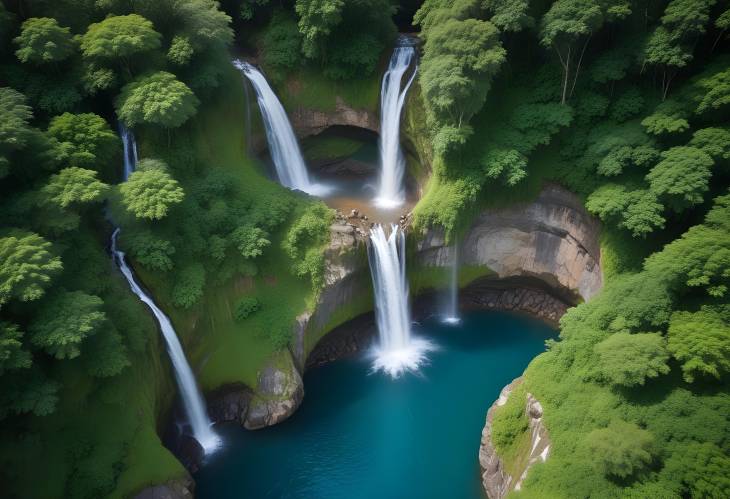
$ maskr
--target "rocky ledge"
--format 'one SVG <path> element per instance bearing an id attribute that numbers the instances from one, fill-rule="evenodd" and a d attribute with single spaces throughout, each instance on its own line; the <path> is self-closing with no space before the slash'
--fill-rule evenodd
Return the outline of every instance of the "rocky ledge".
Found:
<path id="1" fill-rule="evenodd" d="M 568 191 L 554 185 L 546 186 L 535 201 L 503 209 L 486 210 L 477 217 L 459 245 L 459 260 L 462 265 L 485 266 L 495 272 L 499 278 L 518 277 L 532 277 L 544 282 L 555 292 L 575 302 L 577 297 L 586 301 L 598 292 L 603 284 L 600 266 L 599 223 L 586 212 L 580 199 Z M 419 263 L 426 266 L 447 266 L 451 264 L 453 248 L 445 243 L 443 230 L 430 229 L 424 233 L 417 247 Z"/>
<path id="2" fill-rule="evenodd" d="M 194 496 L 193 492 L 196 484 L 188 474 L 185 478 L 171 480 L 163 484 L 147 487 L 135 495 L 133 499 L 192 499 Z"/>
<path id="3" fill-rule="evenodd" d="M 491 428 L 496 410 L 507 402 L 509 396 L 513 390 L 524 381 L 521 376 L 503 388 L 498 399 L 488 410 L 485 425 L 483 430 L 479 452 L 479 460 L 483 487 L 489 499 L 501 499 L 513 490 L 519 490 L 531 466 L 537 462 L 545 461 L 548 457 L 550 446 L 549 436 L 542 419 L 543 411 L 541 404 L 528 392 L 526 399 L 525 413 L 529 421 L 529 429 L 531 437 L 530 452 L 525 465 L 516 479 L 505 471 L 504 465 L 492 443 L 491 436 Z"/>
<path id="4" fill-rule="evenodd" d="M 317 134 L 332 126 L 350 126 L 367 129 L 377 133 L 379 130 L 379 121 L 377 115 L 373 112 L 362 109 L 356 109 L 349 106 L 337 95 L 335 107 L 332 111 L 324 111 L 301 107 L 294 109 L 290 114 L 290 121 L 295 132 L 300 138 Z"/>

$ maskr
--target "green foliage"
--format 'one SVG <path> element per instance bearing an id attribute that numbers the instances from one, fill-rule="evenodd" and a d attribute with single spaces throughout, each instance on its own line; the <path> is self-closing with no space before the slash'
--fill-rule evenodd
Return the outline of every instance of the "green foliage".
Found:
<path id="1" fill-rule="evenodd" d="M 674 147 L 661 153 L 662 160 L 647 174 L 646 178 L 650 184 L 650 190 L 659 198 L 664 197 L 667 204 L 677 211 L 681 211 L 686 207 L 703 202 L 703 194 L 709 189 L 708 185 L 711 174 L 711 169 L 714 164 L 713 159 L 702 150 L 692 147 Z"/>
<path id="2" fill-rule="evenodd" d="M 138 124 L 158 125 L 167 128 L 175 128 L 180 126 L 196 113 L 199 101 L 195 95 L 188 86 L 181 82 L 172 74 L 165 71 L 161 71 L 138 79 L 124 86 L 115 103 L 118 116 L 127 126 L 133 127 Z"/>
<path id="3" fill-rule="evenodd" d="M 60 142 L 67 164 L 78 167 L 99 169 L 104 164 L 109 161 L 120 145 L 118 138 L 103 118 L 93 113 L 85 113 L 79 114 L 65 113 L 52 119 L 48 128 L 48 134 Z"/>
<path id="4" fill-rule="evenodd" d="M 158 169 L 142 169 L 134 172 L 129 176 L 128 180 L 119 186 L 122 204 L 139 219 L 160 220 L 167 215 L 171 207 L 182 202 L 185 196 L 183 189 L 179 186 L 178 182 L 165 171 Z"/>
<path id="5" fill-rule="evenodd" d="M 276 80 L 283 80 L 286 73 L 300 63 L 300 50 L 302 43 L 302 38 L 298 30 L 296 21 L 283 10 L 276 10 L 262 37 L 262 63 L 268 74 Z"/>
<path id="6" fill-rule="evenodd" d="M 318 57 L 323 49 L 324 41 L 331 32 L 334 26 L 341 22 L 342 11 L 345 5 L 344 0 L 296 0 L 296 11 L 299 17 L 299 29 L 303 38 L 302 49 L 305 56 L 310 58 L 314 58 Z"/>
<path id="7" fill-rule="evenodd" d="M 711 75 L 701 78 L 696 82 L 696 86 L 703 92 L 696 109 L 696 113 L 704 113 L 713 110 L 725 110 L 730 102 L 730 69 L 726 68 Z"/>
<path id="8" fill-rule="evenodd" d="M 128 63 L 130 58 L 159 48 L 161 44 L 161 35 L 155 31 L 151 22 L 138 14 L 130 14 L 121 16 L 111 16 L 98 23 L 90 24 L 86 32 L 80 39 L 80 46 L 83 57 L 93 61 L 106 62 L 120 59 Z"/>
<path id="9" fill-rule="evenodd" d="M 19 330 L 17 325 L 5 322 L 0 322 L 0 376 L 7 371 L 11 371 L 19 369 L 27 369 L 31 364 L 31 357 L 30 353 L 23 349 L 22 339 L 23 337 L 23 332 Z"/>
<path id="10" fill-rule="evenodd" d="M 495 412 L 491 428 L 492 436 L 492 440 L 498 453 L 503 456 L 507 449 L 523 434 L 528 430 L 529 426 L 526 411 L 526 394 L 523 385 L 519 385 L 509 396 L 503 406 L 497 408 Z"/>
<path id="11" fill-rule="evenodd" d="M 248 259 L 257 257 L 263 254 L 263 250 L 271 244 L 268 234 L 261 228 L 250 225 L 246 225 L 235 229 L 231 235 L 233 243 L 243 257 Z"/>
<path id="12" fill-rule="evenodd" d="M 668 331 L 668 347 L 673 356 L 682 363 L 683 378 L 688 382 L 693 382 L 696 377 L 707 376 L 712 376 L 718 379 L 730 372 L 730 327 L 727 306 L 720 309 L 714 307 L 704 306 L 697 312 L 675 312 L 672 316 Z"/>
<path id="13" fill-rule="evenodd" d="M 730 130 L 723 128 L 704 128 L 696 131 L 688 145 L 700 149 L 716 161 L 730 159 Z"/>
<path id="14" fill-rule="evenodd" d="M 595 214 L 605 221 L 613 222 L 619 227 L 627 229 L 636 237 L 645 235 L 657 229 L 664 228 L 665 220 L 662 215 L 663 207 L 658 201 L 654 192 L 642 189 L 628 190 L 622 185 L 609 183 L 602 186 L 591 194 L 586 203 L 586 207 L 591 213 Z"/>
<path id="15" fill-rule="evenodd" d="M 196 263 L 180 270 L 177 274 L 174 286 L 172 290 L 172 300 L 174 305 L 181 308 L 188 309 L 198 302 L 203 295 L 206 274 L 203 265 Z"/>
<path id="16" fill-rule="evenodd" d="M 81 203 L 87 203 L 102 200 L 109 189 L 108 185 L 98 180 L 96 171 L 75 167 L 70 167 L 62 170 L 57 174 L 51 176 L 47 185 L 43 187 L 42 193 L 48 201 L 64 208 Z"/>
<path id="17" fill-rule="evenodd" d="M 54 276 L 61 272 L 62 266 L 60 258 L 52 253 L 50 242 L 36 234 L 19 231 L 14 231 L 0 237 L 0 302 L 0 306 L 6 304 L 10 299 L 15 298 L 21 301 L 30 301 L 38 299 L 43 296 L 45 288 L 49 286 Z"/>
<path id="18" fill-rule="evenodd" d="M 60 26 L 54 18 L 28 18 L 22 26 L 20 35 L 14 39 L 15 44 L 19 47 L 16 51 L 16 55 L 21 62 L 37 64 L 54 63 L 62 61 L 67 58 L 73 53 L 74 45 L 69 28 Z"/>
<path id="19" fill-rule="evenodd" d="M 259 301 L 256 297 L 246 296 L 241 298 L 236 305 L 234 312 L 234 316 L 237 321 L 243 321 L 256 312 L 261 309 L 261 305 Z"/>
<path id="20" fill-rule="evenodd" d="M 642 120 L 642 125 L 646 128 L 648 132 L 654 135 L 676 134 L 686 132 L 689 128 L 689 123 L 687 120 L 687 115 L 684 105 L 672 100 L 667 100 L 658 106 L 653 114 Z"/>
<path id="21" fill-rule="evenodd" d="M 490 21 L 503 32 L 518 32 L 534 26 L 535 20 L 528 13 L 529 4 L 528 0 L 483 0 L 483 6 L 491 16 Z"/>
<path id="22" fill-rule="evenodd" d="M 643 385 L 648 378 L 653 378 L 669 372 L 667 361 L 669 357 L 664 338 L 658 333 L 641 333 L 637 334 L 621 333 L 616 333 L 596 345 L 594 349 L 598 356 L 597 371 L 600 377 L 613 385 L 629 387 Z"/>
<path id="23" fill-rule="evenodd" d="M 86 338 L 97 333 L 101 325 L 107 320 L 102 308 L 103 302 L 99 297 L 87 294 L 80 291 L 59 291 L 50 296 L 42 303 L 38 312 L 29 327 L 29 336 L 32 344 L 59 359 L 72 359 L 79 356 L 81 352 L 81 345 Z"/>
<path id="24" fill-rule="evenodd" d="M 189 63 L 194 53 L 194 50 L 190 42 L 186 37 L 180 36 L 175 36 L 172 41 L 167 53 L 167 57 L 174 65 L 183 66 Z"/>
<path id="25" fill-rule="evenodd" d="M 123 239 L 135 260 L 145 267 L 152 270 L 165 271 L 170 271 L 173 267 L 173 262 L 171 258 L 175 251 L 174 246 L 167 240 L 156 237 L 151 231 L 135 231 L 130 234 L 123 232 Z"/>
<path id="26" fill-rule="evenodd" d="M 592 431 L 586 438 L 586 443 L 596 468 L 605 475 L 625 478 L 633 475 L 645 469 L 653 461 L 654 447 L 654 438 L 650 432 L 640 428 L 635 424 L 619 420 L 612 420 L 608 427 Z"/>
<path id="27" fill-rule="evenodd" d="M 316 203 L 309 206 L 294 223 L 289 229 L 282 244 L 283 249 L 292 261 L 292 270 L 297 277 L 309 277 L 315 290 L 319 290 L 324 285 L 324 257 L 323 246 L 328 242 L 329 228 L 334 218 L 334 212 L 321 203 Z"/>

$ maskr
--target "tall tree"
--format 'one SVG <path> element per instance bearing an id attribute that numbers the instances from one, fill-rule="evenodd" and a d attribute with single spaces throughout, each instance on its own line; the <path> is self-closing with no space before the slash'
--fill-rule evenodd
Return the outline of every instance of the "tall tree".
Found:
<path id="1" fill-rule="evenodd" d="M 69 28 L 59 26 L 57 20 L 50 18 L 30 18 L 23 23 L 20 35 L 13 40 L 19 47 L 16 51 L 16 55 L 21 62 L 34 64 L 57 63 L 67 58 L 73 53 L 74 47 L 73 39 Z"/>
<path id="2" fill-rule="evenodd" d="M 129 127 L 133 127 L 139 124 L 159 125 L 165 128 L 175 128 L 180 126 L 196 113 L 199 101 L 195 95 L 185 83 L 181 82 L 171 73 L 160 71 L 144 77 L 138 78 L 124 87 L 115 102 L 117 114 L 122 121 Z"/>
<path id="3" fill-rule="evenodd" d="M 0 236 L 0 307 L 13 298 L 23 301 L 31 301 L 40 298 L 53 279 L 62 269 L 61 259 L 52 252 L 51 243 L 36 234 L 22 231 L 13 231 Z"/>

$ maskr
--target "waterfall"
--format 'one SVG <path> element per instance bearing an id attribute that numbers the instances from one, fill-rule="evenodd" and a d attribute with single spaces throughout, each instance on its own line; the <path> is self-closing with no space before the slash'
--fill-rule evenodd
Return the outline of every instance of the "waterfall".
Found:
<path id="1" fill-rule="evenodd" d="M 391 225 L 391 235 L 387 237 L 382 225 L 377 225 L 371 229 L 368 257 L 374 290 L 376 322 L 379 334 L 379 345 L 375 348 L 373 370 L 382 370 L 396 378 L 405 371 L 417 371 L 419 366 L 426 360 L 425 353 L 433 348 L 430 342 L 412 337 L 410 314 L 408 302 L 408 287 L 405 269 L 405 236 L 396 225 Z"/>
<path id="2" fill-rule="evenodd" d="M 259 106 L 262 116 L 271 155 L 280 183 L 288 188 L 303 191 L 312 195 L 319 196 L 326 194 L 330 189 L 326 186 L 311 182 L 296 137 L 283 107 L 261 72 L 249 63 L 239 60 L 234 60 L 233 63 L 252 84 L 256 93 Z"/>
<path id="3" fill-rule="evenodd" d="M 447 324 L 459 324 L 461 320 L 459 316 L 458 303 L 458 248 L 456 243 L 454 243 L 452 253 L 453 253 L 450 276 L 449 293 L 446 312 L 443 317 L 443 322 Z"/>
<path id="4" fill-rule="evenodd" d="M 184 407 L 193 431 L 193 435 L 207 455 L 220 445 L 220 439 L 211 427 L 212 424 L 208 417 L 203 399 L 199 391 L 192 371 L 170 320 L 157 306 L 152 299 L 137 282 L 131 269 L 126 262 L 124 253 L 117 248 L 117 241 L 120 229 L 115 227 L 111 239 L 111 249 L 113 259 L 128 283 L 132 292 L 151 309 L 157 321 L 166 343 L 168 352 L 182 397 Z M 124 177 L 125 181 L 134 170 L 137 160 L 137 149 L 133 133 L 120 123 L 120 133 L 122 137 L 124 148 Z"/>
<path id="5" fill-rule="evenodd" d="M 133 132 L 129 129 L 120 121 L 118 126 L 123 145 L 124 167 L 123 176 L 123 180 L 126 181 L 134 170 L 138 161 L 138 157 L 136 141 Z"/>
<path id="6" fill-rule="evenodd" d="M 407 37 L 401 37 L 391 57 L 388 68 L 383 77 L 381 88 L 381 102 L 380 107 L 381 129 L 379 144 L 380 148 L 380 159 L 381 167 L 378 194 L 375 200 L 376 205 L 386 208 L 393 208 L 402 204 L 405 200 L 405 189 L 403 183 L 405 168 L 405 159 L 400 146 L 400 121 L 406 95 L 415 76 L 417 68 L 413 71 L 404 88 L 401 89 L 402 77 L 410 66 L 416 54 L 415 48 Z"/>

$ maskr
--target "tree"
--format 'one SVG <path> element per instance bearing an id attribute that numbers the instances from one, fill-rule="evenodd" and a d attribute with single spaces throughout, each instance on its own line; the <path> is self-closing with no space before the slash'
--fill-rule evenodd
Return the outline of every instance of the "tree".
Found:
<path id="1" fill-rule="evenodd" d="M 81 345 L 86 338 L 96 333 L 106 320 L 105 314 L 102 310 L 103 301 L 98 297 L 78 291 L 71 291 L 59 290 L 49 297 L 40 307 L 29 327 L 29 335 L 31 343 L 35 346 L 43 349 L 48 353 L 58 359 L 72 359 L 81 355 Z"/>
<path id="2" fill-rule="evenodd" d="M 86 203 L 102 200 L 110 188 L 108 185 L 98 180 L 96 171 L 75 167 L 70 167 L 62 170 L 57 174 L 51 176 L 48 183 L 42 188 L 42 193 L 46 200 L 59 206 L 62 208 L 66 208 L 73 204 Z"/>
<path id="3" fill-rule="evenodd" d="M 672 316 L 668 332 L 668 348 L 674 357 L 681 362 L 684 379 L 688 382 L 693 382 L 697 377 L 710 376 L 719 379 L 730 372 L 730 329 L 728 309 L 704 306 L 697 312 L 675 312 Z"/>
<path id="4" fill-rule="evenodd" d="M 156 237 L 150 230 L 143 230 L 141 231 L 127 231 L 123 232 L 123 241 L 136 261 L 148 269 L 160 271 L 170 271 L 173 267 L 173 262 L 171 258 L 175 253 L 175 248 L 170 241 Z"/>
<path id="5" fill-rule="evenodd" d="M 132 173 L 126 182 L 122 183 L 119 187 L 122 203 L 128 211 L 132 213 L 138 218 L 152 220 L 159 220 L 166 216 L 171 206 L 178 204 L 184 199 L 184 192 L 176 180 L 169 175 L 166 171 L 158 169 L 138 170 Z"/>
<path id="6" fill-rule="evenodd" d="M 83 56 L 93 62 L 110 63 L 120 60 L 130 76 L 132 58 L 161 47 L 161 35 L 155 31 L 151 22 L 140 15 L 134 14 L 121 16 L 111 16 L 98 23 L 90 24 L 86 32 L 81 38 L 80 48 Z"/>
<path id="7" fill-rule="evenodd" d="M 730 159 L 730 129 L 710 127 L 701 129 L 696 131 L 688 145 L 697 148 L 701 150 L 717 161 Z"/>
<path id="8" fill-rule="evenodd" d="M 563 70 L 563 77 L 561 103 L 564 104 L 573 94 L 587 45 L 592 35 L 602 27 L 605 22 L 624 18 L 631 13 L 629 3 L 621 0 L 597 2 L 590 0 L 556 0 L 540 22 L 540 44 L 546 48 L 553 48 L 556 52 Z M 572 73 L 572 84 L 569 83 Z M 582 48 L 578 48 L 582 40 Z"/>
<path id="9" fill-rule="evenodd" d="M 92 113 L 85 113 L 79 114 L 65 113 L 52 119 L 48 128 L 48 134 L 60 142 L 68 164 L 79 167 L 100 169 L 101 165 L 109 161 L 120 145 L 118 137 L 111 129 L 106 121 L 101 117 Z"/>
<path id="10" fill-rule="evenodd" d="M 181 308 L 188 309 L 198 302 L 203 295 L 206 274 L 203 266 L 197 262 L 184 268 L 178 273 L 172 292 L 172 299 L 174 305 Z"/>
<path id="11" fill-rule="evenodd" d="M 701 92 L 696 112 L 700 114 L 713 110 L 720 110 L 725 109 L 730 102 L 730 69 L 724 69 L 697 80 L 696 86 Z"/>
<path id="12" fill-rule="evenodd" d="M 644 236 L 654 230 L 664 228 L 665 220 L 662 214 L 664 207 L 657 199 L 655 193 L 645 189 L 630 189 L 621 184 L 607 183 L 595 190 L 588 198 L 586 205 L 587 210 L 597 215 L 603 220 L 615 223 L 618 227 L 625 228 L 631 231 L 634 237 Z"/>
<path id="13" fill-rule="evenodd" d="M 14 324 L 0 321 L 0 377 L 7 371 L 11 371 L 19 369 L 25 369 L 31 366 L 32 359 L 30 353 L 23 349 L 22 338 L 24 333 Z"/>
<path id="14" fill-rule="evenodd" d="M 268 75 L 273 75 L 275 79 L 282 80 L 287 71 L 295 67 L 300 61 L 302 38 L 298 30 L 296 22 L 284 10 L 276 10 L 273 15 L 262 37 L 262 63 L 265 67 Z"/>
<path id="15" fill-rule="evenodd" d="M 0 179 L 7 174 L 9 167 L 9 155 L 13 152 L 25 148 L 33 138 L 34 132 L 29 123 L 33 116 L 31 107 L 27 105 L 25 96 L 11 88 L 5 87 L 0 87 Z"/>
<path id="16" fill-rule="evenodd" d="M 503 32 L 518 32 L 534 26 L 535 20 L 528 14 L 529 0 L 484 0 L 482 5 L 492 16 L 489 21 Z"/>
<path id="17" fill-rule="evenodd" d="M 297 0 L 295 4 L 295 8 L 299 18 L 299 30 L 303 37 L 302 50 L 305 56 L 309 58 L 314 58 L 319 57 L 323 49 L 323 42 L 331 32 L 334 26 L 340 22 L 343 9 L 345 5 L 344 0 Z"/>
<path id="18" fill-rule="evenodd" d="M 241 298 L 235 307 L 234 316 L 237 321 L 242 321 L 244 320 L 254 313 L 261 309 L 261 305 L 259 301 L 256 297 L 246 296 Z"/>
<path id="19" fill-rule="evenodd" d="M 666 99 L 671 84 L 679 70 L 687 66 L 693 57 L 694 46 L 699 38 L 705 31 L 705 27 L 709 20 L 709 12 L 716 0 L 672 0 L 667 6 L 661 19 L 661 23 L 649 36 L 644 49 L 644 64 L 654 65 L 662 70 L 662 100 Z"/>
<path id="20" fill-rule="evenodd" d="M 596 370 L 600 377 L 613 385 L 628 387 L 643 385 L 648 378 L 653 378 L 669 372 L 669 368 L 667 364 L 669 357 L 664 340 L 660 333 L 646 333 L 632 334 L 621 332 L 610 335 L 607 339 L 596 345 L 594 349 L 598 357 Z"/>
<path id="21" fill-rule="evenodd" d="M 231 236 L 233 243 L 245 259 L 254 258 L 263 254 L 263 250 L 270 245 L 267 233 L 261 228 L 250 225 L 244 225 L 234 230 Z"/>
<path id="22" fill-rule="evenodd" d="M 708 186 L 714 161 L 711 157 L 701 150 L 694 147 L 682 146 L 672 148 L 661 153 L 662 160 L 645 176 L 650 184 L 650 189 L 659 199 L 666 199 L 668 205 L 678 212 L 688 207 L 702 202 L 704 193 L 708 191 Z"/>
<path id="23" fill-rule="evenodd" d="M 594 430 L 586 436 L 586 443 L 595 467 L 605 475 L 623 478 L 631 476 L 642 470 L 652 462 L 654 450 L 654 436 L 648 431 L 640 428 L 635 424 L 616 419 L 605 428 Z"/>
<path id="24" fill-rule="evenodd" d="M 688 497 L 697 498 L 720 498 L 726 496 L 730 486 L 730 479 L 726 471 L 730 465 L 730 458 L 719 446 L 709 442 L 688 441 L 682 445 L 682 452 L 673 460 L 667 464 L 668 472 L 674 474 L 683 485 Z"/>
<path id="25" fill-rule="evenodd" d="M 68 27 L 60 27 L 55 19 L 49 18 L 29 18 L 22 24 L 21 34 L 13 40 L 19 47 L 16 51 L 16 55 L 21 62 L 37 64 L 56 63 L 66 59 L 73 53 L 74 47 L 72 36 Z"/>
<path id="26" fill-rule="evenodd" d="M 683 104 L 670 99 L 663 102 L 655 109 L 654 113 L 643 119 L 641 123 L 646 129 L 648 133 L 659 136 L 662 135 L 683 133 L 689 129 L 688 114 Z"/>
<path id="27" fill-rule="evenodd" d="M 60 258 L 52 253 L 50 243 L 37 234 L 21 231 L 12 231 L 0 237 L 0 307 L 13 298 L 23 301 L 31 301 L 40 298 L 55 276 L 63 269 Z"/>
<path id="28" fill-rule="evenodd" d="M 172 41 L 167 53 L 167 57 L 174 65 L 183 66 L 189 63 L 194 53 L 194 50 L 189 40 L 183 36 L 175 36 Z"/>
<path id="29" fill-rule="evenodd" d="M 151 75 L 140 78 L 124 86 L 115 103 L 117 114 L 122 121 L 129 127 L 133 127 L 139 124 L 159 125 L 165 128 L 175 128 L 180 126 L 196 113 L 199 101 L 189 87 L 180 81 L 171 73 L 160 71 Z"/>

